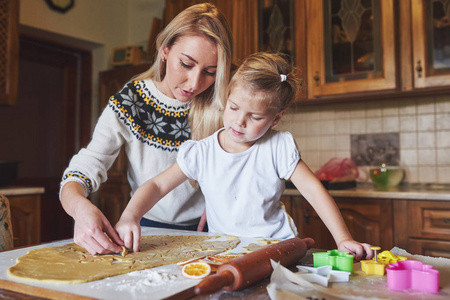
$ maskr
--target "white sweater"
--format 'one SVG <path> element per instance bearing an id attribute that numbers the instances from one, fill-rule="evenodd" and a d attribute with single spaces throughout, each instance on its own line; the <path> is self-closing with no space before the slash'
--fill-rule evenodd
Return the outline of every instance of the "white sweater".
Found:
<path id="1" fill-rule="evenodd" d="M 125 85 L 123 89 L 110 98 L 107 106 L 102 113 L 95 128 L 92 139 L 86 148 L 81 149 L 72 159 L 62 178 L 61 186 L 70 181 L 79 182 L 83 187 L 86 197 L 97 190 L 101 184 L 107 180 L 107 172 L 119 154 L 121 146 L 125 144 L 125 149 L 128 160 L 128 178 L 131 188 L 131 196 L 137 188 L 147 180 L 162 172 L 175 162 L 180 145 L 190 137 L 190 130 L 187 119 L 190 105 L 168 97 L 159 91 L 151 80 L 131 82 Z M 186 181 L 158 202 L 144 217 L 151 220 L 165 223 L 181 225 L 192 225 L 196 224 L 204 209 L 204 198 L 200 191 L 195 191 L 190 184 Z"/>

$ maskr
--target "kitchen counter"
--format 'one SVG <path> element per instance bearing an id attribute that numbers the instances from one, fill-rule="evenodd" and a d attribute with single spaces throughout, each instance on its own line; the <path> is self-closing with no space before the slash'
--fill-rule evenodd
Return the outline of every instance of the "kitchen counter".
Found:
<path id="1" fill-rule="evenodd" d="M 425 200 L 450 201 L 450 185 L 442 184 L 421 184 L 401 185 L 397 187 L 386 190 L 379 190 L 371 184 L 362 183 L 364 184 L 359 184 L 354 188 L 338 190 L 329 190 L 329 193 L 334 197 L 376 198 L 379 199 L 396 199 Z M 289 189 L 289 188 L 284 191 L 283 195 L 292 196 L 298 196 L 301 194 L 295 189 Z"/>
<path id="2" fill-rule="evenodd" d="M 2 194 L 8 197 L 9 196 L 23 195 L 44 194 L 45 190 L 44 187 L 34 187 L 14 186 L 9 186 L 5 187 L 0 187 L 0 194 Z"/>

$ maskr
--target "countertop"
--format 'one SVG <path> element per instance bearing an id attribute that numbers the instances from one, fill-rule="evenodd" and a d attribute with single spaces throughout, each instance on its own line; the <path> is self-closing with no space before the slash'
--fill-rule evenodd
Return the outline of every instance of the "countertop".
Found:
<path id="1" fill-rule="evenodd" d="M 360 184 L 358 183 L 356 187 L 347 189 L 337 190 L 329 190 L 329 193 L 334 197 L 344 197 L 367 198 L 388 199 L 425 200 L 446 201 L 450 201 L 450 185 L 444 184 L 406 184 L 385 190 L 380 190 L 370 183 L 364 183 Z M 282 195 L 293 196 L 297 196 L 301 195 L 298 190 L 287 188 Z"/>
<path id="2" fill-rule="evenodd" d="M 8 186 L 6 187 L 0 187 L 0 194 L 2 194 L 6 196 L 14 196 L 25 195 L 40 194 L 44 194 L 46 188 L 42 187 L 35 187 L 15 186 Z"/>

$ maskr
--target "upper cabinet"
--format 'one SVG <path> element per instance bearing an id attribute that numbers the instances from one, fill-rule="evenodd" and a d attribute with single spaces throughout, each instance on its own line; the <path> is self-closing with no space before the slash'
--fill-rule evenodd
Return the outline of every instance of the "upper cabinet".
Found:
<path id="1" fill-rule="evenodd" d="M 308 81 L 308 97 L 312 98 L 331 95 L 384 90 L 392 90 L 396 88 L 395 39 L 394 32 L 394 9 L 392 0 L 327 0 L 323 1 L 309 0 L 307 4 L 307 33 Z"/>
<path id="2" fill-rule="evenodd" d="M 415 0 L 405 1 L 383 0 L 209 0 L 222 11 L 230 23 L 234 40 L 234 60 L 237 64 L 248 55 L 257 51 L 279 51 L 290 54 L 293 62 L 302 77 L 302 94 L 298 100 L 312 102 L 348 99 L 377 98 L 381 93 L 385 97 L 429 93 L 448 93 L 450 86 L 450 0 Z M 195 0 L 186 0 L 182 1 L 166 0 L 166 22 L 170 21 L 179 11 L 192 4 L 205 1 Z"/>
<path id="3" fill-rule="evenodd" d="M 423 88 L 450 85 L 450 1 L 436 0 L 412 0 L 411 4 L 412 44 L 413 61 L 414 65 L 413 70 L 414 88 Z"/>

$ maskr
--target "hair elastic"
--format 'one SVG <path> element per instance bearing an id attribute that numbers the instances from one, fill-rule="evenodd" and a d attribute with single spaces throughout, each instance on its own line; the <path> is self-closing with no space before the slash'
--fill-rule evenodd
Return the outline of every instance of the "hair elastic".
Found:
<path id="1" fill-rule="evenodd" d="M 287 75 L 281 74 L 280 73 L 281 81 L 282 82 L 283 82 L 287 80 Z"/>

